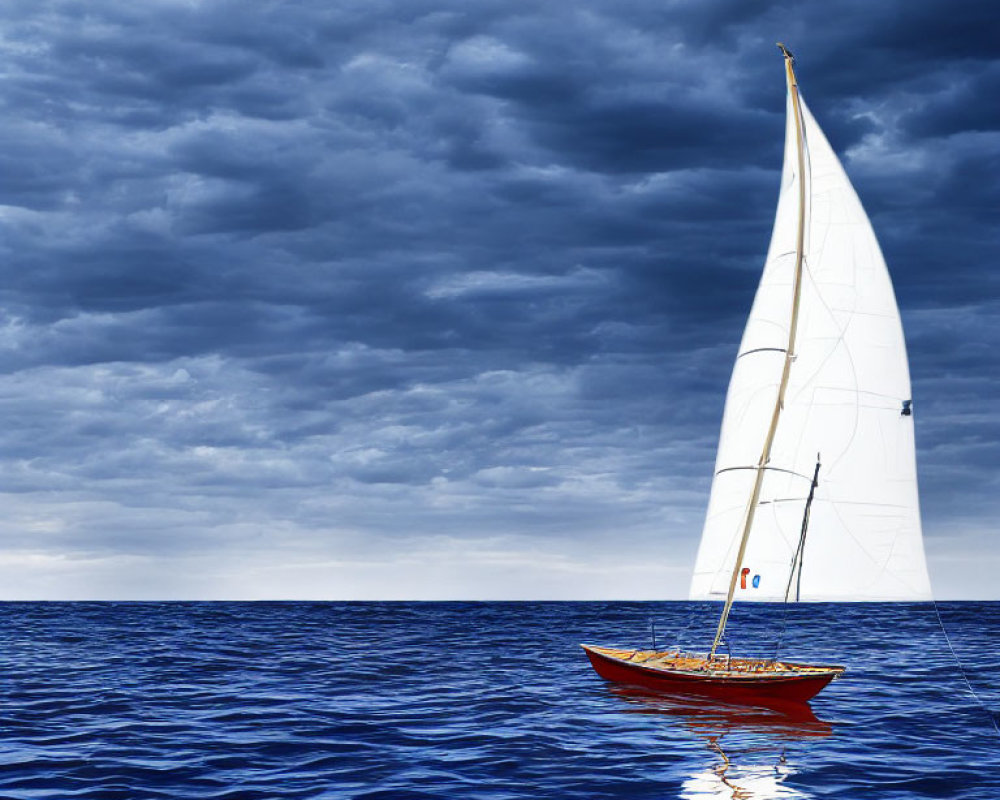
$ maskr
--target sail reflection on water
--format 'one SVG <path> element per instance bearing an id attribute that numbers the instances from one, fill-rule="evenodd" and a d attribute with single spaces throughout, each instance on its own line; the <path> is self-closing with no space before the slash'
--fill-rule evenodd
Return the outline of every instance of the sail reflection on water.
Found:
<path id="1" fill-rule="evenodd" d="M 799 772 L 789 755 L 790 746 L 812 739 L 830 736 L 834 730 L 831 723 L 819 719 L 806 704 L 792 713 L 781 713 L 767 709 L 725 705 L 649 692 L 635 687 L 607 684 L 606 691 L 628 703 L 627 710 L 634 713 L 658 715 L 675 720 L 687 731 L 704 742 L 707 759 L 681 784 L 680 800 L 700 800 L 710 798 L 724 798 L 735 800 L 805 799 L 813 796 L 785 782 Z"/>
<path id="2" fill-rule="evenodd" d="M 795 799 L 803 800 L 813 796 L 794 788 L 784 785 L 784 781 L 796 771 L 780 760 L 775 765 L 762 764 L 750 766 L 734 765 L 719 745 L 714 748 L 723 759 L 720 765 L 696 774 L 683 782 L 680 800 L 706 800 L 710 798 L 725 798 L 733 800 L 750 800 Z"/>

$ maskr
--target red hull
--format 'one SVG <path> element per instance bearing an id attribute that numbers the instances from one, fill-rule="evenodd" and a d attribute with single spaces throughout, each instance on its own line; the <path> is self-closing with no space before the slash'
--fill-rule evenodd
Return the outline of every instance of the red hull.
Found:
<path id="1" fill-rule="evenodd" d="M 844 670 L 838 666 L 817 674 L 791 675 L 761 675 L 729 677 L 707 673 L 694 674 L 647 666 L 604 655 L 584 645 L 591 664 L 600 676 L 610 681 L 637 686 L 675 695 L 699 695 L 730 703 L 778 708 L 782 706 L 805 704 Z"/>

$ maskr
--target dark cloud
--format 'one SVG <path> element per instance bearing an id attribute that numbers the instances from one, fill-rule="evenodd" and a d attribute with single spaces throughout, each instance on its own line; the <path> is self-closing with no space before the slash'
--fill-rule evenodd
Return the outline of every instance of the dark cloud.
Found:
<path id="1" fill-rule="evenodd" d="M 990 8 L 974 2 L 701 2 L 469 3 L 436 0 L 246 5 L 241 2 L 23 2 L 3 7 L 4 113 L 0 126 L 0 406 L 6 423 L 0 447 L 9 512 L 1 531 L 5 584 L 21 595 L 95 596 L 134 593 L 145 575 L 153 596 L 376 595 L 391 582 L 394 596 L 491 591 L 509 596 L 611 591 L 602 571 L 641 576 L 653 595 L 683 595 L 706 500 L 726 382 L 767 244 L 782 155 L 784 92 L 778 39 L 796 52 L 803 91 L 857 186 L 891 266 L 910 341 L 925 519 L 932 556 L 954 541 L 970 563 L 980 559 L 992 516 L 996 376 L 993 264 L 1000 249 L 996 227 L 998 21 Z M 492 582 L 513 564 L 525 583 L 504 589 Z M 651 563 L 678 583 L 658 584 Z"/>
<path id="2" fill-rule="evenodd" d="M 1000 111 L 988 98 L 995 97 L 1000 91 L 1000 66 L 993 62 L 980 69 L 966 67 L 967 73 L 962 80 L 948 81 L 938 92 L 925 96 L 921 104 L 904 115 L 901 121 L 902 126 L 913 138 L 941 137 L 968 132 L 988 132 L 1000 129 Z"/>

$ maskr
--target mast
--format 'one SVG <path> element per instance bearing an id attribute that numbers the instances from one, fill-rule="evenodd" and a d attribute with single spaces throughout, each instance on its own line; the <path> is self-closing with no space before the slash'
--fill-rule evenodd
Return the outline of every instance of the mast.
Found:
<path id="1" fill-rule="evenodd" d="M 727 620 L 732 606 L 736 585 L 741 568 L 761 491 L 764 476 L 777 428 L 789 379 L 791 365 L 795 357 L 795 348 L 801 293 L 802 272 L 805 226 L 806 200 L 805 160 L 802 130 L 802 121 L 797 82 L 793 67 L 794 58 L 782 43 L 777 43 L 785 61 L 788 90 L 791 96 L 795 125 L 798 163 L 799 199 L 799 212 L 796 239 L 793 296 L 788 340 L 781 379 L 769 427 L 761 455 L 757 464 L 754 486 L 746 509 L 740 545 L 732 573 L 726 601 L 709 656 L 713 658 L 723 636 Z"/>

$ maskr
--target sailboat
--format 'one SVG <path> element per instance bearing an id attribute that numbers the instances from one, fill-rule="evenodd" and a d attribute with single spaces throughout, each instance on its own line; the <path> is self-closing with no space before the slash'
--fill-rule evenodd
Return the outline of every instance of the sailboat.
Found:
<path id="1" fill-rule="evenodd" d="M 705 695 L 743 704 L 805 703 L 846 670 L 843 666 L 724 656 L 718 653 L 734 601 L 888 601 L 932 599 L 920 528 L 909 374 L 901 322 L 890 278 L 870 223 L 840 163 L 801 96 L 791 53 L 780 43 L 786 74 L 786 135 L 781 187 L 768 256 L 730 380 L 710 498 L 689 598 L 725 600 L 708 654 L 583 646 L 596 672 L 608 680 L 674 693 Z"/>

